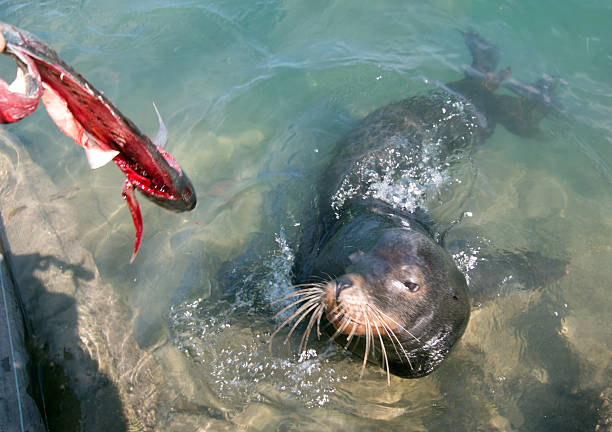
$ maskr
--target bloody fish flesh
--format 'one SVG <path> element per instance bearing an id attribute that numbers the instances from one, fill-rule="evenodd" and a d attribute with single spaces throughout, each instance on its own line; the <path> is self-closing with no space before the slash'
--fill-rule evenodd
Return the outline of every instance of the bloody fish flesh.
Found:
<path id="1" fill-rule="evenodd" d="M 0 123 L 16 122 L 34 112 L 41 98 L 50 117 L 62 131 L 84 149 L 91 168 L 99 168 L 112 160 L 127 177 L 123 187 L 122 194 L 128 206 L 136 231 L 134 248 L 130 263 L 134 260 L 140 245 L 142 234 L 142 218 L 134 190 L 138 190 L 146 197 L 161 206 L 176 212 L 190 211 L 196 204 L 196 195 L 192 184 L 175 159 L 162 149 L 167 139 L 166 129 L 157 110 L 154 106 L 161 128 L 153 141 L 144 134 L 101 93 L 62 60 L 53 50 L 30 33 L 0 21 L 0 51 L 14 58 L 18 66 L 16 78 L 10 86 L 0 78 Z"/>

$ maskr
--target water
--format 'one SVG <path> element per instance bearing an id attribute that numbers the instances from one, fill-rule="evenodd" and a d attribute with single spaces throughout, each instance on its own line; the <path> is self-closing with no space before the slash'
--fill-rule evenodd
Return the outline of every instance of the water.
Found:
<path id="1" fill-rule="evenodd" d="M 78 1 L 0 1 L 0 19 L 37 34 L 98 88 L 143 130 L 154 136 L 157 127 L 152 102 L 157 103 L 169 132 L 168 148 L 189 175 L 198 193 L 198 208 L 187 214 L 174 215 L 141 200 L 145 227 L 142 248 L 134 264 L 128 265 L 133 235 L 130 217 L 119 195 L 123 176 L 111 165 L 91 173 L 80 150 L 53 125 L 42 108 L 30 118 L 7 128 L 34 164 L 20 179 L 47 179 L 58 195 L 37 197 L 62 207 L 74 217 L 60 234 L 67 244 L 81 247 L 96 266 L 92 289 L 64 294 L 76 301 L 75 326 L 84 353 L 106 365 L 99 370 L 114 382 L 129 426 L 165 430 L 590 430 L 610 428 L 611 321 L 612 203 L 612 9 L 608 2 L 434 1 L 418 5 L 400 1 L 169 1 Z M 499 294 L 476 305 L 465 336 L 438 372 L 418 380 L 393 379 L 387 388 L 384 373 L 371 365 L 360 379 L 361 362 L 322 339 L 302 355 L 282 345 L 282 334 L 270 347 L 269 338 L 278 323 L 270 317 L 282 306 L 273 302 L 289 290 L 291 265 L 307 215 L 306 201 L 335 143 L 361 118 L 379 106 L 427 90 L 426 80 L 445 82 L 457 79 L 470 59 L 458 30 L 472 27 L 501 48 L 501 66 L 511 65 L 514 78 L 529 83 L 547 74 L 562 79 L 557 92 L 562 112 L 544 119 L 538 137 L 518 138 L 501 127 L 473 155 L 466 182 L 438 192 L 429 203 L 432 216 L 446 222 L 467 214 L 449 233 L 449 241 L 470 240 L 455 253 L 466 269 L 486 246 L 511 251 L 532 251 L 569 260 L 569 274 L 534 290 L 499 289 Z M 93 430 L 102 426 L 101 417 L 88 413 L 84 422 Z M 71 253 L 66 247 L 50 254 Z M 42 318 L 34 326 L 49 326 Z M 3 61 L 3 72 L 13 68 Z"/>

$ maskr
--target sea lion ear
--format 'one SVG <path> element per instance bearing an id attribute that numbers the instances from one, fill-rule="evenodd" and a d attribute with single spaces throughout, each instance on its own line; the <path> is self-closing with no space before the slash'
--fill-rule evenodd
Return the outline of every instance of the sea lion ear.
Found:
<path id="1" fill-rule="evenodd" d="M 360 259 L 364 254 L 362 251 L 358 251 L 354 253 L 350 255 L 349 256 L 349 260 L 352 262 L 350 263 L 354 263 Z"/>

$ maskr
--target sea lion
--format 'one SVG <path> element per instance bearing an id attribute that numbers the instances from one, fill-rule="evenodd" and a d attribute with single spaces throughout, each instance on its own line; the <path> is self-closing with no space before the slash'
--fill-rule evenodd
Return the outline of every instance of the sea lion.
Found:
<path id="1" fill-rule="evenodd" d="M 462 335 L 469 319 L 471 303 L 465 277 L 457 268 L 452 258 L 438 243 L 439 233 L 432 232 L 428 217 L 421 204 L 429 184 L 444 181 L 447 168 L 456 157 L 465 157 L 465 151 L 477 146 L 493 133 L 498 122 L 517 135 L 528 135 L 537 130 L 538 123 L 549 110 L 551 82 L 542 80 L 530 86 L 513 81 L 506 82 L 510 68 L 496 72 L 498 49 L 474 33 L 467 32 L 463 34 L 474 61 L 467 69 L 462 80 L 439 86 L 435 91 L 384 106 L 366 117 L 338 143 L 332 161 L 322 176 L 317 195 L 318 209 L 316 219 L 305 234 L 296 258 L 294 270 L 297 290 L 287 297 L 297 299 L 283 309 L 297 308 L 279 329 L 297 318 L 288 335 L 302 322 L 307 323 L 301 343 L 304 348 L 313 328 L 323 329 L 352 352 L 362 356 L 364 368 L 367 361 L 379 362 L 388 373 L 408 378 L 423 377 L 439 366 Z M 519 96 L 494 93 L 503 84 Z"/>

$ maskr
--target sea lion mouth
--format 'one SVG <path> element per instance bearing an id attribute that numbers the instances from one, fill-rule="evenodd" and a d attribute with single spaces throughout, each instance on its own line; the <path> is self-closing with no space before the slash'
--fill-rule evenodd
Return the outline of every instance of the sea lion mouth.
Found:
<path id="1" fill-rule="evenodd" d="M 360 377 L 363 373 L 371 353 L 374 358 L 380 352 L 381 367 L 387 372 L 387 381 L 390 386 L 390 371 L 387 347 L 392 348 L 401 362 L 405 362 L 413 369 L 408 352 L 404 348 L 397 333 L 401 331 L 419 343 L 418 338 L 370 301 L 364 293 L 360 292 L 359 277 L 353 274 L 331 281 L 298 285 L 297 290 L 277 301 L 293 300 L 276 314 L 275 318 L 293 308 L 297 309 L 278 326 L 271 336 L 270 342 L 280 330 L 295 320 L 284 340 L 285 345 L 302 320 L 307 325 L 299 346 L 299 352 L 305 351 L 311 331 L 316 326 L 317 340 L 321 335 L 321 321 L 324 314 L 334 330 L 331 341 L 342 336 L 345 342 L 344 348 L 348 349 L 352 342 L 365 341 L 365 347 Z"/>
<path id="2" fill-rule="evenodd" d="M 357 275 L 347 275 L 328 283 L 325 288 L 326 294 L 324 299 L 326 319 L 335 326 L 336 333 L 352 336 L 366 336 L 370 331 L 385 337 L 389 337 L 397 331 L 399 324 L 392 318 L 373 305 L 371 300 L 363 288 L 364 279 Z"/>

